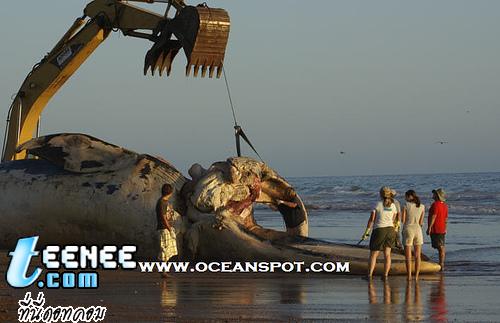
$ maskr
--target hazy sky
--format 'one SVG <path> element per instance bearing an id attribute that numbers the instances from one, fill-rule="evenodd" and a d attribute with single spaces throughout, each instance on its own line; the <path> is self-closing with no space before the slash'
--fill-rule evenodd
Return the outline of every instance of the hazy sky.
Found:
<path id="1" fill-rule="evenodd" d="M 226 56 L 226 67 L 239 121 L 266 161 L 285 176 L 500 171 L 500 40 L 500 1 L 421 0 L 417 1 L 291 1 L 208 1 L 209 5 L 226 8 L 230 13 L 232 25 Z M 171 78 L 142 76 L 144 54 L 150 46 L 149 42 L 113 33 L 65 85 L 49 103 L 43 114 L 42 134 L 61 132 L 83 132 L 139 152 L 164 156 L 184 172 L 193 162 L 208 164 L 235 154 L 232 118 L 223 79 L 184 78 L 185 56 L 179 54 L 175 61 Z M 32 1 L 3 1 L 0 10 L 0 67 L 1 131 L 3 136 L 6 117 L 12 94 L 16 92 L 32 66 L 48 52 L 77 16 L 81 15 L 85 2 L 62 0 Z M 450 142 L 444 145 L 436 144 L 440 140 Z"/>

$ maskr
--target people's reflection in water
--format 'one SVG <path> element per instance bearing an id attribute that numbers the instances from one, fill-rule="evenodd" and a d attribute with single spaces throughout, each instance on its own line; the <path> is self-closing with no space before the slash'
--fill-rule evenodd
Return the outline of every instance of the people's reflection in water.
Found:
<path id="1" fill-rule="evenodd" d="M 446 300 L 445 289 L 444 275 L 441 273 L 439 280 L 432 285 L 429 299 L 429 303 L 431 311 L 431 320 L 436 321 L 447 321 L 447 313 L 448 313 Z"/>
<path id="2" fill-rule="evenodd" d="M 370 279 L 368 283 L 368 299 L 370 304 L 376 304 L 378 303 L 377 299 L 377 295 L 374 282 L 373 283 L 373 279 Z"/>
<path id="3" fill-rule="evenodd" d="M 170 307 L 175 307 L 177 304 L 177 284 L 176 284 L 168 278 L 164 279 L 162 279 L 160 283 L 161 289 L 161 305 L 163 308 Z"/>
<path id="4" fill-rule="evenodd" d="M 370 279 L 368 285 L 368 289 L 369 303 L 372 304 L 369 308 L 369 314 L 371 319 L 377 321 L 391 322 L 396 321 L 396 312 L 390 304 L 398 303 L 397 299 L 398 297 L 398 290 L 397 285 L 391 286 L 390 281 L 386 279 L 379 283 L 374 282 L 374 279 Z M 381 285 L 382 293 L 383 297 L 382 299 L 382 303 L 379 302 L 377 294 L 377 286 Z"/>
<path id="5" fill-rule="evenodd" d="M 407 321 L 422 321 L 424 318 L 424 310 L 423 306 L 421 302 L 420 289 L 420 285 L 419 281 L 412 282 L 407 280 L 406 285 L 405 299 L 405 303 L 404 320 Z"/>
<path id="6" fill-rule="evenodd" d="M 384 293 L 383 292 L 384 297 L 384 304 L 391 304 L 392 302 L 391 287 L 387 279 L 385 280 L 384 281 L 383 287 Z"/>
<path id="7" fill-rule="evenodd" d="M 421 286 L 419 281 L 408 281 L 397 277 L 383 281 L 379 281 L 375 279 L 368 280 L 368 301 L 370 305 L 369 315 L 372 320 L 381 321 L 397 322 L 402 321 L 421 321 L 425 320 L 424 307 L 421 298 Z M 399 293 L 399 289 L 405 287 L 404 297 Z M 399 304 L 403 301 L 400 307 L 395 305 Z M 380 299 L 378 295 L 381 295 Z"/>
<path id="8" fill-rule="evenodd" d="M 160 298 L 161 302 L 160 302 L 162 310 L 161 313 L 161 317 L 165 320 L 170 320 L 173 318 L 177 317 L 176 313 L 177 303 L 177 284 L 175 283 L 169 278 L 164 278 L 159 282 L 160 292 Z"/>
<path id="9" fill-rule="evenodd" d="M 381 281 L 383 292 L 383 304 L 399 304 L 399 285 L 391 283 L 392 282 L 388 279 Z M 368 284 L 369 304 L 377 304 L 378 302 L 377 296 L 376 285 L 374 282 L 374 279 L 370 279 Z"/>

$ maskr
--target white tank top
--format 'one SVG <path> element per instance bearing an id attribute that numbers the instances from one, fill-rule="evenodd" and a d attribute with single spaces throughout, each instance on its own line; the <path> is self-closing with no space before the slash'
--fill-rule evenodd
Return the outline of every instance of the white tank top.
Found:
<path id="1" fill-rule="evenodd" d="M 384 207 L 383 202 L 381 201 L 379 202 L 378 202 L 374 209 L 376 213 L 376 217 L 374 225 L 374 229 L 378 228 L 389 227 L 393 227 L 394 225 L 394 219 L 398 212 L 396 207 L 394 203 L 393 203 L 388 207 Z"/>

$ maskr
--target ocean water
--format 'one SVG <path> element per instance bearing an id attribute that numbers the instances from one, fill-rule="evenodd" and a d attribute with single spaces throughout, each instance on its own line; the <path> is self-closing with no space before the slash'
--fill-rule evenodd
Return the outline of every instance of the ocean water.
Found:
<path id="1" fill-rule="evenodd" d="M 378 192 L 381 186 L 389 186 L 398 192 L 397 198 L 404 206 L 404 192 L 409 189 L 415 190 L 428 210 L 432 202 L 432 189 L 443 187 L 448 194 L 449 216 L 448 225 L 446 266 L 449 275 L 500 275 L 500 173 L 469 173 L 464 174 L 400 175 L 372 176 L 308 177 L 287 179 L 293 184 L 308 208 L 310 225 L 310 236 L 335 242 L 350 243 L 357 243 L 365 229 L 369 214 L 378 199 Z M 280 229 L 284 228 L 280 215 L 262 207 L 257 207 L 256 212 L 256 219 L 262 226 Z M 437 261 L 437 252 L 430 247 L 430 238 L 425 236 L 425 230 L 423 252 Z M 423 229 L 427 226 L 427 211 Z"/>

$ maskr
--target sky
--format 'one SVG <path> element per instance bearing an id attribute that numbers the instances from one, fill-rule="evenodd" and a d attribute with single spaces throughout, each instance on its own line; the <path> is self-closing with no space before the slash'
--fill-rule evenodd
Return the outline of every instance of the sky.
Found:
<path id="1" fill-rule="evenodd" d="M 231 31 L 226 53 L 225 65 L 238 120 L 266 162 L 284 176 L 364 175 L 500 171 L 500 44 L 498 37 L 500 26 L 500 1 L 427 0 L 413 1 L 346 1 L 320 0 L 312 2 L 290 0 L 254 1 L 207 1 L 210 6 L 226 8 L 231 18 Z M 213 162 L 235 155 L 232 116 L 223 79 L 186 78 L 184 74 L 185 58 L 181 52 L 177 57 L 170 77 L 142 76 L 144 55 L 151 45 L 148 41 L 113 33 L 93 54 L 47 105 L 42 116 L 42 135 L 63 132 L 85 133 L 138 152 L 163 156 L 184 172 L 195 162 L 208 166 Z M 52 47 L 81 13 L 86 2 L 62 0 L 40 1 L 2 1 L 0 12 L 0 104 L 0 130 L 3 136 L 7 113 L 11 100 L 29 71 Z M 244 155 L 255 156 L 245 145 Z M 153 9 L 161 12 L 164 6 L 154 5 Z"/>

